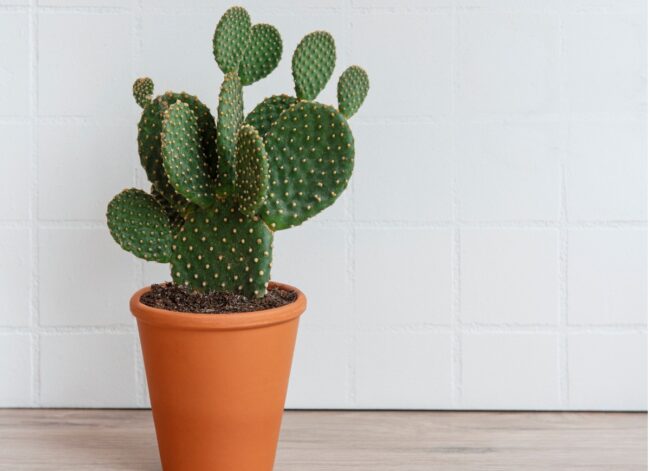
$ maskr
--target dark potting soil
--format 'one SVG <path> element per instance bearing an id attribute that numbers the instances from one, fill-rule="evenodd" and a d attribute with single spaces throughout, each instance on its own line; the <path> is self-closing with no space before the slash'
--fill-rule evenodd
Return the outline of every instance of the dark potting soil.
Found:
<path id="1" fill-rule="evenodd" d="M 258 311 L 280 307 L 291 303 L 296 300 L 297 296 L 295 292 L 275 288 L 269 289 L 267 294 L 262 298 L 255 298 L 251 299 L 239 294 L 227 292 L 200 293 L 184 286 L 179 286 L 172 283 L 152 284 L 151 290 L 141 296 L 140 301 L 144 304 L 151 307 L 180 312 L 203 314 L 219 314 L 249 312 Z"/>

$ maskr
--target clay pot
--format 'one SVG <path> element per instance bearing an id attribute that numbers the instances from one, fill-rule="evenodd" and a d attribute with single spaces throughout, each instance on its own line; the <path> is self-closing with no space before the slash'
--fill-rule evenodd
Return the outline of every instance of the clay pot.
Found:
<path id="1" fill-rule="evenodd" d="M 135 293 L 130 302 L 131 311 L 137 319 L 161 461 L 164 471 L 269 471 L 273 468 L 299 319 L 306 307 L 306 299 L 302 292 L 290 286 L 276 283 L 271 285 L 294 291 L 299 295 L 295 302 L 282 307 L 258 312 L 230 314 L 204 314 L 182 313 L 153 308 L 142 304 L 138 299 L 150 288 L 145 288 Z"/>

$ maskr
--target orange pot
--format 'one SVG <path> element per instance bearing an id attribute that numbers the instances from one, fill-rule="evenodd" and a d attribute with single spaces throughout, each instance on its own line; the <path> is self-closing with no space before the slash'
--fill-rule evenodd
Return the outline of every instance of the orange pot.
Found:
<path id="1" fill-rule="evenodd" d="M 231 314 L 202 314 L 182 313 L 153 308 L 140 303 L 139 298 L 149 287 L 135 293 L 130 302 L 131 311 L 137 319 L 161 461 L 164 471 L 271 471 L 273 467 L 299 319 L 306 306 L 306 299 L 302 292 L 288 285 L 272 284 L 277 287 L 295 291 L 299 295 L 295 302 L 279 308 L 256 312 Z"/>

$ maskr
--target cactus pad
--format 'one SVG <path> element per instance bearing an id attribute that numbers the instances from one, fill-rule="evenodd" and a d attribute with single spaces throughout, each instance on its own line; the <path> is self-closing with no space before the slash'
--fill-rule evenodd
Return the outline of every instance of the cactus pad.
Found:
<path id="1" fill-rule="evenodd" d="M 154 89 L 154 84 L 152 80 L 148 77 L 144 77 L 136 80 L 133 85 L 133 95 L 137 103 L 140 107 L 144 108 L 151 102 Z"/>
<path id="2" fill-rule="evenodd" d="M 336 58 L 335 43 L 333 38 L 329 33 L 322 31 L 316 31 L 305 36 L 298 45 L 292 59 L 292 72 L 294 80 L 296 95 L 299 99 L 312 100 L 324 89 L 334 70 Z"/>
<path id="3" fill-rule="evenodd" d="M 265 200 L 268 188 L 269 170 L 268 157 L 261 137 L 256 129 L 249 125 L 243 125 L 238 132 L 235 167 L 236 178 L 235 185 L 235 194 L 240 212 L 250 217 L 255 216 Z"/>
<path id="4" fill-rule="evenodd" d="M 215 59 L 220 68 L 225 74 L 237 71 L 240 63 L 249 44 L 251 36 L 251 20 L 247 11 L 241 7 L 232 7 L 226 11 L 220 20 L 216 28 L 213 39 L 213 51 Z"/>
<path id="5" fill-rule="evenodd" d="M 346 187 L 353 169 L 354 159 L 354 140 L 346 120 L 337 110 L 329 106 L 311 102 L 300 102 L 283 112 L 264 138 L 269 159 L 270 177 L 267 201 L 261 215 L 273 230 L 285 229 L 299 224 L 332 204 Z"/>
<path id="6" fill-rule="evenodd" d="M 277 67 L 282 55 L 282 40 L 279 32 L 274 26 L 266 24 L 256 24 L 251 29 L 251 41 L 239 66 L 238 72 L 243 85 L 249 85 L 267 76 Z"/>
<path id="7" fill-rule="evenodd" d="M 210 165 L 210 177 L 215 178 L 217 174 L 217 161 L 215 141 L 216 137 L 216 129 L 214 119 L 208 108 L 195 97 L 185 93 L 176 93 L 168 92 L 153 100 L 144 110 L 138 126 L 138 144 L 140 159 L 150 181 L 165 198 L 179 210 L 184 210 L 188 202 L 174 190 L 164 169 L 161 148 L 161 137 L 164 115 L 171 104 L 175 103 L 179 100 L 188 104 L 197 119 L 202 151 Z"/>
<path id="8" fill-rule="evenodd" d="M 369 88 L 369 81 L 367 73 L 360 66 L 352 66 L 345 70 L 339 79 L 337 89 L 337 94 L 339 106 L 339 110 L 347 119 L 355 114 L 363 103 L 367 95 Z"/>
<path id="9" fill-rule="evenodd" d="M 213 207 L 205 209 L 201 208 L 187 217 L 185 223 L 172 242 L 172 275 L 175 282 L 189 286 L 201 291 L 225 291 L 238 292 L 249 297 L 261 297 L 265 295 L 270 275 L 273 234 L 260 218 L 249 218 L 236 210 L 232 203 L 217 201 Z"/>
<path id="10" fill-rule="evenodd" d="M 190 201 L 203 207 L 210 206 L 214 198 L 214 190 L 215 182 L 210 177 L 209 165 L 201 151 L 198 122 L 189 105 L 179 100 L 165 111 L 161 146 L 163 158 L 163 165 L 170 182 L 176 191 Z"/>
<path id="11" fill-rule="evenodd" d="M 250 112 L 246 118 L 245 123 L 250 125 L 256 128 L 261 136 L 264 136 L 279 117 L 281 113 L 297 102 L 296 98 L 286 95 L 275 95 L 267 98 L 259 104 Z"/>
<path id="12" fill-rule="evenodd" d="M 161 262 L 170 262 L 172 241 L 171 226 L 166 212 L 154 197 L 141 190 L 135 189 L 127 189 L 115 196 L 108 206 L 107 215 L 108 227 L 113 238 L 122 248 L 145 260 Z"/>
<path id="13" fill-rule="evenodd" d="M 237 73 L 230 73 L 225 76 L 220 92 L 218 109 L 217 136 L 216 140 L 218 153 L 220 157 L 219 168 L 220 181 L 221 185 L 227 188 L 234 182 L 234 166 L 236 139 L 237 132 L 244 118 L 243 111 L 242 84 Z"/>

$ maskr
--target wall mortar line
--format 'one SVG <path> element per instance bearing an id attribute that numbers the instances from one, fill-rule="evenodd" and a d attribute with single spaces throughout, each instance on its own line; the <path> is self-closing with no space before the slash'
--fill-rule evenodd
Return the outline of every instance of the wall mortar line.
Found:
<path id="1" fill-rule="evenodd" d="M 456 137 L 458 121 L 456 115 L 456 95 L 458 86 L 457 67 L 456 69 L 457 51 L 458 21 L 456 0 L 452 0 L 451 9 L 451 80 L 451 114 L 452 130 L 451 140 L 452 196 L 452 222 L 453 228 L 452 251 L 452 324 L 453 328 L 452 351 L 452 407 L 459 407 L 462 403 L 463 388 L 462 382 L 463 366 L 462 357 L 463 353 L 462 346 L 461 303 L 461 236 L 460 195 L 459 190 Z"/>
<path id="2" fill-rule="evenodd" d="M 352 304 L 351 317 L 348 321 L 352 326 L 358 318 L 358 308 L 356 292 L 356 250 L 357 238 L 355 193 L 356 189 L 355 180 L 353 175 L 348 189 L 350 196 L 347 201 L 346 216 L 352 221 L 346 224 L 348 235 L 346 242 L 346 264 L 350 293 L 350 300 Z M 356 329 L 352 328 L 349 339 L 349 344 L 347 380 L 347 397 L 350 407 L 357 406 L 357 387 L 358 337 Z M 345 22 L 345 40 L 344 57 L 346 65 L 352 61 L 352 33 L 353 28 L 352 7 L 352 0 L 347 0 L 343 11 Z"/>
<path id="3" fill-rule="evenodd" d="M 134 346 L 134 370 L 136 385 L 136 404 L 141 407 L 146 407 L 147 393 L 146 377 L 142 361 L 142 353 L 138 331 L 135 329 L 133 338 Z M 143 0 L 137 0 L 134 12 L 132 12 L 133 31 L 132 46 L 132 74 L 135 80 L 136 66 L 140 61 L 143 47 L 143 36 L 142 32 L 143 24 Z M 135 267 L 135 283 L 138 290 L 144 286 L 144 261 L 136 258 L 134 261 Z M 142 188 L 145 183 L 141 175 L 138 171 L 137 162 L 133 169 L 133 177 L 136 188 Z"/>
<path id="4" fill-rule="evenodd" d="M 38 62 L 39 55 L 38 50 L 38 0 L 31 0 L 28 8 L 29 24 L 30 62 L 30 118 L 31 132 L 30 173 L 30 201 L 29 205 L 31 257 L 30 316 L 32 346 L 32 406 L 37 407 L 41 405 L 41 364 L 40 360 L 41 352 L 40 317 L 39 292 L 39 212 L 38 208 L 39 202 L 39 186 L 38 161 L 39 157 L 38 134 L 38 89 L 39 85 Z"/>
<path id="5" fill-rule="evenodd" d="M 559 270 L 558 274 L 559 296 L 560 303 L 559 310 L 558 363 L 560 406 L 566 410 L 569 406 L 569 386 L 569 364 L 568 351 L 569 347 L 568 288 L 569 251 L 568 232 L 569 228 L 568 205 L 568 150 L 570 121 L 565 117 L 564 124 L 564 146 L 559 151 L 560 179 L 560 223 L 558 229 L 558 266 Z M 561 66 L 563 82 L 561 88 L 562 96 L 564 100 L 562 104 L 565 108 L 565 116 L 567 115 L 568 100 L 567 89 L 567 71 L 564 63 L 565 55 L 564 20 L 562 16 L 558 15 L 559 48 L 558 59 Z"/>

